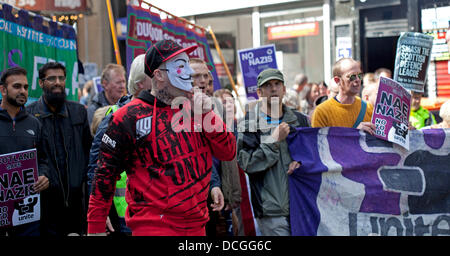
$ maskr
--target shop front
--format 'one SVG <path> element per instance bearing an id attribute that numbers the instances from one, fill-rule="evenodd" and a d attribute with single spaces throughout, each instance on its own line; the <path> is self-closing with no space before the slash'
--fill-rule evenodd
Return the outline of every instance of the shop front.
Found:
<path id="1" fill-rule="evenodd" d="M 253 48 L 265 45 L 275 44 L 278 68 L 285 74 L 286 84 L 289 87 L 293 85 L 295 76 L 301 72 L 308 76 L 309 81 L 316 82 L 326 80 L 325 73 L 325 67 L 329 69 L 330 61 L 326 61 L 324 39 L 329 31 L 323 21 L 329 19 L 329 15 L 324 15 L 323 7 L 325 1 L 278 1 L 279 3 L 268 5 L 262 5 L 216 13 L 200 14 L 189 18 L 199 25 L 212 28 L 220 44 L 221 50 L 234 79 L 238 81 L 240 70 L 237 55 L 238 50 Z M 210 45 L 222 87 L 229 87 L 230 83 L 224 71 L 218 54 L 211 39 Z"/>

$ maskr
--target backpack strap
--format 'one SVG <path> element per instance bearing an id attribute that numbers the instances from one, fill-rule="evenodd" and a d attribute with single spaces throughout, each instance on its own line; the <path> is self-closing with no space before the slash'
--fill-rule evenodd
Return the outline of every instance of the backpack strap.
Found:
<path id="1" fill-rule="evenodd" d="M 357 127 L 363 120 L 366 112 L 366 108 L 367 106 L 366 102 L 361 99 L 361 108 L 358 116 L 357 119 L 352 128 L 357 128 Z"/>

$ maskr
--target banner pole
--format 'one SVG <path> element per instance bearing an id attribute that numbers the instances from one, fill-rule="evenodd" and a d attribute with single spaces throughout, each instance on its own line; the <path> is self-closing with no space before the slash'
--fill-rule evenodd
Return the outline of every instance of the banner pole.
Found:
<path id="1" fill-rule="evenodd" d="M 110 25 L 111 32 L 114 48 L 115 53 L 116 61 L 118 65 L 122 65 L 121 60 L 120 53 L 117 40 L 116 33 L 116 29 L 112 12 L 111 4 L 110 0 L 106 0 Z"/>
<path id="2" fill-rule="evenodd" d="M 177 19 L 181 20 L 186 23 L 200 29 L 204 31 L 209 31 L 214 41 L 215 47 L 216 48 L 218 52 L 225 69 L 226 72 L 229 79 L 234 92 L 235 92 L 240 105 L 245 114 L 245 110 L 241 101 L 238 93 L 235 87 L 235 84 L 227 65 L 225 61 L 216 38 L 211 28 L 207 29 L 203 27 L 190 22 L 186 19 L 176 16 L 160 8 L 159 8 L 145 0 L 141 1 L 146 4 L 151 8 L 152 7 L 173 17 Z"/>
<path id="3" fill-rule="evenodd" d="M 226 62 L 221 51 L 219 44 L 211 27 L 209 27 L 209 32 L 211 35 L 215 45 L 216 50 L 217 50 L 224 67 L 230 82 L 233 89 L 236 94 L 238 100 L 242 110 L 245 110 L 241 101 L 238 93 L 235 86 L 234 81 L 231 74 L 229 70 Z"/>
<path id="4" fill-rule="evenodd" d="M 143 2 L 151 7 L 152 7 L 158 10 L 167 14 L 168 15 L 180 20 L 188 24 L 200 29 L 204 31 L 206 31 L 206 28 L 203 27 L 190 22 L 186 19 L 181 17 L 179 17 L 168 12 L 152 4 L 145 0 L 141 1 Z"/>

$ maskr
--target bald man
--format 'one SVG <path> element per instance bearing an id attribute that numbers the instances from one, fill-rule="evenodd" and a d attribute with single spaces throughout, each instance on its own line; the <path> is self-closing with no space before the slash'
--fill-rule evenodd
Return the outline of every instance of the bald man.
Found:
<path id="1" fill-rule="evenodd" d="M 312 116 L 312 127 L 329 127 L 333 126 L 344 127 L 351 127 L 363 130 L 373 135 L 375 131 L 375 125 L 371 123 L 373 108 L 372 104 L 367 104 L 358 97 L 361 87 L 361 83 L 363 76 L 359 62 L 356 61 L 350 58 L 342 58 L 333 65 L 333 78 L 339 88 L 338 94 L 334 97 L 330 98 L 323 103 L 317 106 Z"/>

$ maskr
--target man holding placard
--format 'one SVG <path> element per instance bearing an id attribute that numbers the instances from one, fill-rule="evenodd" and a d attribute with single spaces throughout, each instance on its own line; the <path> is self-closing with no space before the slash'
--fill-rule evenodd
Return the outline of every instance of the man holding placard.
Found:
<path id="1" fill-rule="evenodd" d="M 333 65 L 333 78 L 339 87 L 339 93 L 334 97 L 317 106 L 312 116 L 312 127 L 329 127 L 333 126 L 346 127 L 351 127 L 363 130 L 373 135 L 375 131 L 375 125 L 370 122 L 373 110 L 373 106 L 363 101 L 358 95 L 360 91 L 363 75 L 361 70 L 360 63 L 350 58 L 342 58 Z"/>
<path id="2" fill-rule="evenodd" d="M 20 67 L 13 67 L 5 70 L 0 79 L 0 88 L 2 96 L 2 100 L 0 100 L 0 139 L 2 142 L 0 145 L 0 155 L 22 151 L 40 147 L 40 143 L 41 125 L 37 118 L 28 113 L 24 106 L 28 98 L 28 90 L 27 71 Z M 15 190 L 22 190 L 23 194 L 33 194 L 41 192 L 49 187 L 48 173 L 45 156 L 39 155 L 39 177 L 32 187 L 33 191 L 25 192 L 26 189 L 20 189 L 26 184 L 20 184 L 12 179 L 8 185 L 13 186 Z M 4 218 L 0 227 L 0 234 L 6 231 L 9 236 L 36 236 L 40 235 L 40 225 L 38 221 L 26 222 L 21 225 L 15 226 L 13 222 L 12 227 L 3 228 L 2 226 L 7 226 Z M 2 180 L 1 184 L 2 192 L 7 191 L 5 177 L 7 177 L 12 169 L 22 169 L 15 167 L 23 165 L 21 161 L 15 163 L 0 169 Z M 23 183 L 32 178 L 27 174 L 28 178 L 22 177 Z M 6 201 L 11 197 L 9 193 L 5 194 Z M 9 211 L 5 211 L 6 207 L 2 205 L 3 214 Z M 22 173 L 29 173 L 28 170 L 22 170 Z M 38 149 L 38 153 L 43 154 L 42 150 Z"/>

